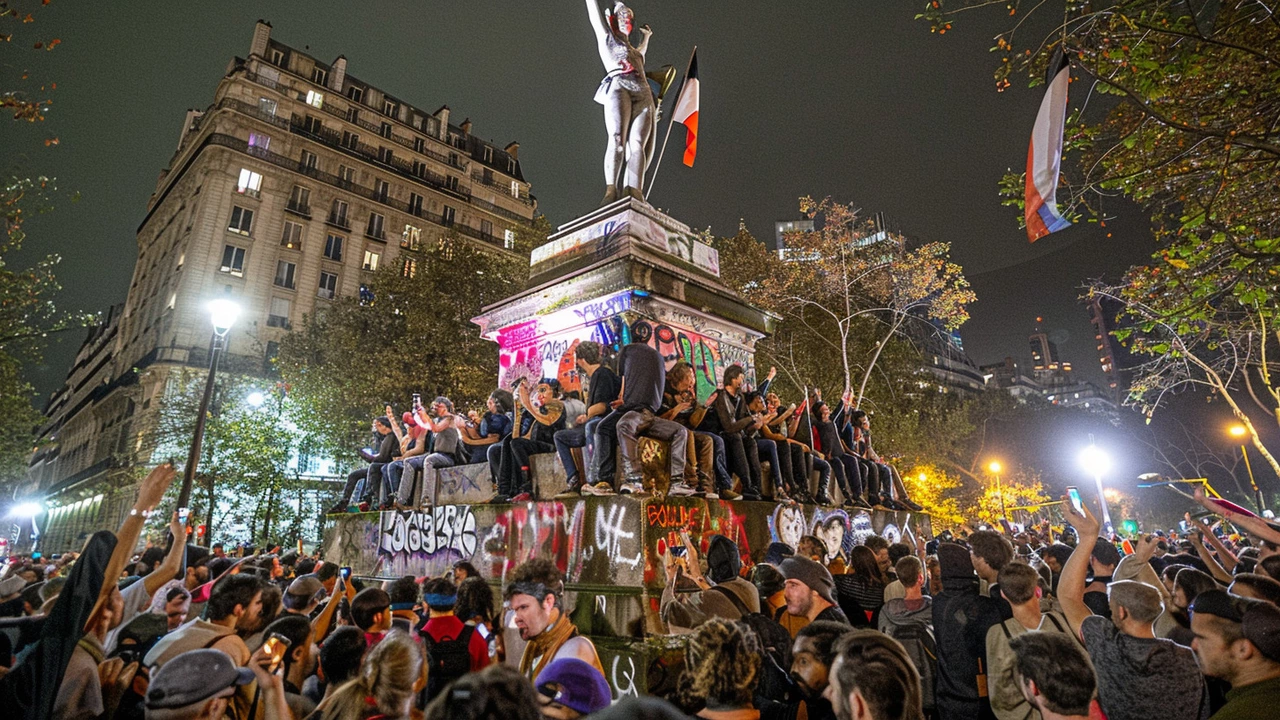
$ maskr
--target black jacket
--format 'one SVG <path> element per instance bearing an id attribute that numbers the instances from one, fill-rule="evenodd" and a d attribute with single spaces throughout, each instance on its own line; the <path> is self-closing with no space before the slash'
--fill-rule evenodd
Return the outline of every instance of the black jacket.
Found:
<path id="1" fill-rule="evenodd" d="M 945 590 L 933 598 L 932 615 L 937 647 L 937 675 L 936 702 L 940 720 L 994 719 L 986 691 L 986 637 L 988 629 L 1002 621 L 1000 607 L 996 601 L 979 593 L 977 579 L 947 578 L 944 584 Z"/>

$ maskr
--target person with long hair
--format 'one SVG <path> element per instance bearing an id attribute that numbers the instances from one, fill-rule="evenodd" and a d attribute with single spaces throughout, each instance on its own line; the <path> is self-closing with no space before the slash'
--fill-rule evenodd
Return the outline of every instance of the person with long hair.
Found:
<path id="1" fill-rule="evenodd" d="M 647 25 L 640 28 L 641 39 L 634 47 L 629 40 L 634 24 L 633 11 L 621 2 L 616 2 L 610 10 L 602 11 L 597 0 L 587 0 L 588 13 L 597 41 L 598 52 L 607 72 L 595 95 L 595 100 L 604 106 L 606 127 L 610 142 L 603 162 L 607 190 L 601 205 L 607 205 L 625 194 L 643 202 L 643 177 L 654 148 L 656 117 L 655 101 L 645 73 L 645 58 L 651 31 Z M 623 174 L 623 192 L 619 194 L 617 186 L 619 174 Z"/>
<path id="2" fill-rule="evenodd" d="M 489 645 L 491 659 L 495 662 L 505 662 L 505 646 L 498 616 L 495 607 L 493 592 L 487 582 L 481 577 L 468 577 L 459 584 L 457 590 L 457 602 L 455 613 L 465 624 L 473 626 L 485 638 Z"/>
<path id="3" fill-rule="evenodd" d="M 759 712 L 754 708 L 753 699 L 761 666 L 763 652 L 756 634 L 745 624 L 720 618 L 712 618 L 701 624 L 690 637 L 686 658 L 686 666 L 677 684 L 677 695 L 684 710 L 702 718 L 732 717 L 736 720 L 758 720 Z"/>
<path id="4" fill-rule="evenodd" d="M 875 552 L 865 545 L 856 545 L 850 551 L 846 574 L 834 575 L 838 603 L 854 627 L 876 627 L 878 622 L 878 614 L 884 602 L 884 589 L 887 584 L 887 579 L 882 571 Z"/>
<path id="5" fill-rule="evenodd" d="M 380 642 L 368 651 L 355 678 L 339 687 L 321 703 L 317 710 L 319 720 L 363 720 L 405 718 L 410 716 L 415 696 L 424 680 L 423 674 L 424 662 L 420 647 L 408 634 L 400 630 L 393 630 Z"/>

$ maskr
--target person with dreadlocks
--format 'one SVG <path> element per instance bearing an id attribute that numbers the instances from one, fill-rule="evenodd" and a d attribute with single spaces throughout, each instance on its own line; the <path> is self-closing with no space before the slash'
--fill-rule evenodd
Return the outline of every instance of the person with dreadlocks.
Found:
<path id="1" fill-rule="evenodd" d="M 755 633 L 744 623 L 718 618 L 705 620 L 691 635 L 687 650 L 685 668 L 677 683 L 678 705 L 697 718 L 744 720 L 758 720 L 761 714 L 754 706 L 753 699 L 762 663 L 763 650 Z"/>
<path id="2" fill-rule="evenodd" d="M 527 642 L 519 666 L 520 671 L 536 685 L 538 676 L 554 660 L 562 658 L 579 658 L 605 674 L 594 645 L 590 639 L 580 635 L 562 606 L 564 593 L 563 576 L 550 560 L 537 558 L 525 562 L 515 569 L 505 590 L 504 597 L 514 614 L 515 624 L 522 640 Z"/>

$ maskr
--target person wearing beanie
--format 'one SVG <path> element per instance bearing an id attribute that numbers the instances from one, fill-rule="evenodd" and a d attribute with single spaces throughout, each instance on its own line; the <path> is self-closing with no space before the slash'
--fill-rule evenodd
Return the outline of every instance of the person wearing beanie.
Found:
<path id="1" fill-rule="evenodd" d="M 1208 590 L 1195 597 L 1192 610 L 1193 649 L 1205 674 L 1228 681 L 1233 688 L 1226 695 L 1227 703 L 1212 716 L 1212 720 L 1239 720 L 1274 716 L 1280 704 L 1280 609 L 1268 602 L 1234 595 L 1222 590 Z"/>
<path id="2" fill-rule="evenodd" d="M 592 665 L 576 658 L 562 658 L 553 661 L 547 666 L 539 677 L 536 688 L 542 716 L 556 720 L 575 720 L 580 717 L 594 713 L 610 706 L 612 698 L 612 692 L 607 681 Z"/>
<path id="3" fill-rule="evenodd" d="M 989 629 L 1003 621 L 998 601 L 980 593 L 970 550 L 956 543 L 941 542 L 937 548 L 943 590 L 934 596 L 932 613 L 937 649 L 937 671 L 935 700 L 940 720 L 955 720 L 975 718 L 994 719 L 987 691 L 987 675 L 986 638 Z"/>
<path id="4" fill-rule="evenodd" d="M 785 579 L 776 566 L 769 564 L 758 564 L 752 570 L 752 582 L 756 587 L 761 600 L 762 612 L 779 623 L 794 640 L 798 632 L 810 622 L 807 617 L 792 615 L 787 609 L 785 594 Z"/>
<path id="5" fill-rule="evenodd" d="M 787 611 L 793 615 L 805 617 L 811 622 L 822 620 L 829 620 L 850 625 L 849 620 L 836 604 L 834 597 L 834 581 L 829 571 L 824 566 L 807 558 L 791 557 L 782 562 L 779 569 L 785 580 L 784 594 L 787 604 Z"/>
<path id="6" fill-rule="evenodd" d="M 712 535 L 709 540 L 707 557 L 708 571 L 706 577 L 702 573 L 696 546 L 685 537 L 684 556 L 676 557 L 669 548 L 664 557 L 667 581 L 660 605 L 660 614 L 672 632 L 688 632 L 714 616 L 736 621 L 751 613 L 760 613 L 760 598 L 755 585 L 740 576 L 742 564 L 738 546 L 724 535 Z M 686 579 L 699 587 L 699 591 L 688 593 L 677 593 L 677 587 L 681 579 Z"/>

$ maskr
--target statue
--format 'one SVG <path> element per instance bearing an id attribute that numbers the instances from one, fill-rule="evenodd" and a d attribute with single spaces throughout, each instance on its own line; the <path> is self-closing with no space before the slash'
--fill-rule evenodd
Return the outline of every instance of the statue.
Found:
<path id="1" fill-rule="evenodd" d="M 644 69 L 645 54 L 652 31 L 647 25 L 640 27 L 641 40 L 635 47 L 630 44 L 629 37 L 633 27 L 633 13 L 624 3 L 616 2 L 611 10 L 601 10 L 597 0 L 586 0 L 590 19 L 596 34 L 599 54 L 607 72 L 595 95 L 595 100 L 603 105 L 609 142 L 604 161 L 606 191 L 602 205 L 609 204 L 625 194 L 644 201 L 643 186 L 645 172 L 654 150 L 656 117 L 655 100 Z M 624 173 L 622 194 L 618 190 L 619 172 Z"/>

